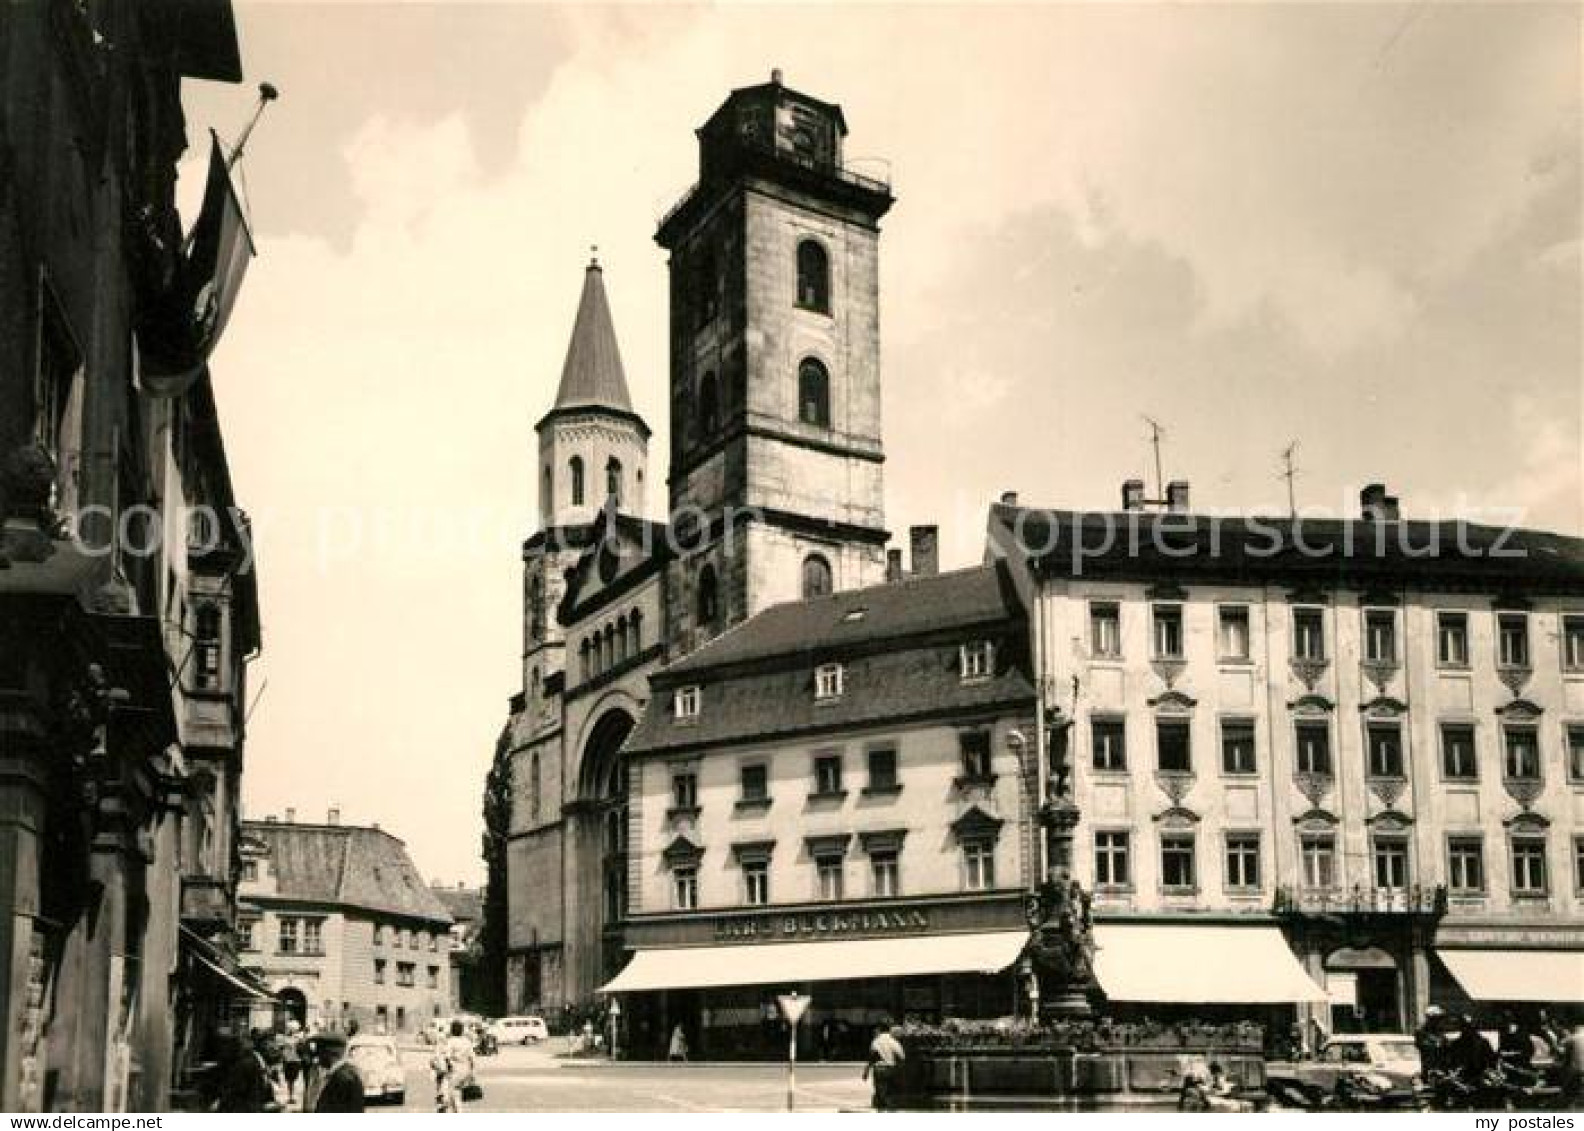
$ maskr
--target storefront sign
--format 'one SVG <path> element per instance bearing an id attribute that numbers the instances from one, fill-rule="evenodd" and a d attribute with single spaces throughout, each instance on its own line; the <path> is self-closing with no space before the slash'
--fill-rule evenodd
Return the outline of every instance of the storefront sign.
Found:
<path id="1" fill-rule="evenodd" d="M 1506 928 L 1442 927 L 1437 936 L 1436 945 L 1526 947 L 1577 947 L 1584 943 L 1584 933 L 1577 930 L 1518 927 Z"/>
<path id="2" fill-rule="evenodd" d="M 801 939 L 906 934 L 929 931 L 931 925 L 928 911 L 920 908 L 772 913 L 762 915 L 722 917 L 716 920 L 714 933 L 717 940 L 734 942 L 751 941 L 791 941 Z"/>

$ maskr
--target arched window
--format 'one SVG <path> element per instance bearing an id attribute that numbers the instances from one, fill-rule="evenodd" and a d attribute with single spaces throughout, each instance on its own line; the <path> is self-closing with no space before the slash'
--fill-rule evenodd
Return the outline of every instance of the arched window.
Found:
<path id="1" fill-rule="evenodd" d="M 571 479 L 571 495 L 572 505 L 577 506 L 583 505 L 585 496 L 584 467 L 581 457 L 573 456 L 569 463 L 569 471 Z"/>
<path id="2" fill-rule="evenodd" d="M 625 661 L 631 654 L 629 649 L 628 628 L 627 618 L 625 614 L 618 618 L 616 629 L 616 646 L 618 662 Z"/>
<path id="3" fill-rule="evenodd" d="M 590 642 L 587 637 L 580 642 L 579 650 L 581 679 L 585 681 L 592 677 L 592 666 Z"/>
<path id="4" fill-rule="evenodd" d="M 529 705 L 531 709 L 536 709 L 540 697 L 541 685 L 539 670 L 535 667 L 531 671 L 529 685 Z"/>
<path id="5" fill-rule="evenodd" d="M 553 492 L 553 480 L 551 467 L 547 465 L 543 470 L 541 495 L 542 509 L 547 515 L 553 512 L 555 506 Z"/>
<path id="6" fill-rule="evenodd" d="M 642 635 L 641 628 L 642 614 L 640 610 L 635 609 L 631 613 L 629 621 L 629 627 L 632 639 L 630 649 L 631 654 L 636 655 L 642 650 Z"/>
<path id="7" fill-rule="evenodd" d="M 798 380 L 799 417 L 802 423 L 823 427 L 830 427 L 829 386 L 829 376 L 824 364 L 811 358 L 803 361 L 799 367 Z"/>
<path id="8" fill-rule="evenodd" d="M 614 456 L 608 460 L 606 467 L 606 491 L 607 497 L 613 500 L 618 507 L 622 502 L 622 463 Z"/>
<path id="9" fill-rule="evenodd" d="M 797 306 L 824 313 L 829 313 L 829 263 L 827 253 L 819 243 L 813 240 L 804 240 L 797 247 Z"/>
<path id="10" fill-rule="evenodd" d="M 712 372 L 706 374 L 700 385 L 698 422 L 700 438 L 706 440 L 712 438 L 720 427 L 719 391 L 716 375 Z"/>
<path id="11" fill-rule="evenodd" d="M 540 753 L 536 750 L 531 757 L 530 784 L 530 818 L 536 822 L 541 816 L 542 802 L 542 782 Z"/>
<path id="12" fill-rule="evenodd" d="M 536 641 L 544 636 L 546 614 L 543 581 L 541 576 L 536 572 L 530 575 L 529 586 L 530 634 Z"/>
<path id="13" fill-rule="evenodd" d="M 826 558 L 818 554 L 811 554 L 804 559 L 802 573 L 802 595 L 805 599 L 830 595 L 833 590 L 832 570 Z"/>
<path id="14" fill-rule="evenodd" d="M 699 574 L 697 593 L 697 620 L 700 627 L 711 630 L 715 628 L 719 613 L 719 598 L 716 574 L 712 566 L 706 564 Z"/>
<path id="15" fill-rule="evenodd" d="M 604 630 L 604 651 L 607 667 L 614 667 L 617 661 L 615 629 L 613 625 L 607 624 Z"/>

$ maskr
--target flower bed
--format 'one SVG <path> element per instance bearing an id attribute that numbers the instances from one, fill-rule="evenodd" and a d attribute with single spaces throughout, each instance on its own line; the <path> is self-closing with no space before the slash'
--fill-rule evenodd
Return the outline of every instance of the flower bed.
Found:
<path id="1" fill-rule="evenodd" d="M 948 1019 L 936 1025 L 908 1022 L 897 1027 L 895 1033 L 908 1048 L 1069 1050 L 1083 1052 L 1126 1049 L 1200 1052 L 1217 1051 L 1261 1053 L 1264 1041 L 1264 1026 L 1253 1022 L 1114 1022 L 1108 1019 L 1059 1021 L 1047 1026 L 1034 1024 L 1029 1019 L 1007 1017 L 983 1020 Z"/>

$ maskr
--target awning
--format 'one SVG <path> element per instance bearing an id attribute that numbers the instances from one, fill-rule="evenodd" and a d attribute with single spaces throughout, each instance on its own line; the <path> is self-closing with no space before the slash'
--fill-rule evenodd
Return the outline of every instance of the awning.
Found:
<path id="1" fill-rule="evenodd" d="M 999 973 L 1017 960 L 1029 936 L 1024 930 L 1003 932 L 869 939 L 695 947 L 638 951 L 628 965 L 598 992 L 605 993 L 759 985 L 954 973 Z"/>
<path id="2" fill-rule="evenodd" d="M 1328 994 L 1308 976 L 1275 927 L 1151 923 L 1097 924 L 1095 969 L 1099 983 L 1111 1001 L 1209 1004 L 1213 1003 L 1252 1004 L 1328 1001 Z"/>
<path id="3" fill-rule="evenodd" d="M 223 960 L 210 944 L 200 936 L 185 926 L 179 926 L 179 934 L 181 943 L 195 961 L 205 967 L 216 977 L 236 990 L 239 997 L 255 1000 L 274 1001 L 274 996 L 269 989 L 244 971 L 234 971 L 226 969 Z"/>
<path id="4" fill-rule="evenodd" d="M 1463 950 L 1441 949 L 1436 952 L 1469 997 L 1477 1001 L 1561 1002 L 1584 1003 L 1584 952 L 1533 950 Z"/>

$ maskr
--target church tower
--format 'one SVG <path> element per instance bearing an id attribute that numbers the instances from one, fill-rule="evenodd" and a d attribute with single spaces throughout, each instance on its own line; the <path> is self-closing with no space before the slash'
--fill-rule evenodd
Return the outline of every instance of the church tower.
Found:
<path id="1" fill-rule="evenodd" d="M 621 514 L 642 515 L 645 503 L 649 427 L 632 408 L 600 264 L 592 258 L 586 269 L 580 298 L 554 404 L 538 424 L 539 531 L 524 544 L 524 695 L 530 702 L 551 677 L 564 672 L 563 638 L 555 613 L 565 591 L 565 572 L 593 540 L 599 513 L 608 505 Z M 530 711 L 539 711 L 539 703 L 529 702 Z"/>
<path id="2" fill-rule="evenodd" d="M 888 185 L 845 168 L 842 153 L 847 127 L 840 107 L 789 89 L 776 71 L 769 83 L 734 91 L 699 131 L 699 181 L 660 223 L 655 239 L 670 255 L 671 519 L 678 558 L 667 584 L 668 623 L 674 656 L 690 650 L 725 628 L 777 602 L 880 583 L 885 573 L 878 290 L 878 224 L 893 202 Z"/>

